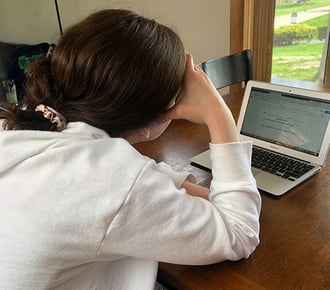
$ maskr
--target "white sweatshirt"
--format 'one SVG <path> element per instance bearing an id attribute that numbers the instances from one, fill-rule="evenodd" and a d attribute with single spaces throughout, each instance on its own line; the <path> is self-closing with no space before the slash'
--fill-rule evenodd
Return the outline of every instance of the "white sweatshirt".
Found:
<path id="1" fill-rule="evenodd" d="M 158 163 L 142 155 L 123 139 L 110 137 L 103 131 L 83 123 L 69 123 L 64 132 L 16 131 L 0 131 L 0 289 L 80 289 L 135 289 L 147 290 L 153 289 L 157 270 L 157 261 L 195 265 L 214 263 L 224 260 L 237 260 L 249 256 L 258 244 L 260 203 L 260 197 L 250 167 L 251 143 L 237 143 L 218 145 L 210 144 L 213 176 L 211 187 L 210 201 L 188 195 L 180 186 L 189 173 L 177 173 L 164 163 Z"/>

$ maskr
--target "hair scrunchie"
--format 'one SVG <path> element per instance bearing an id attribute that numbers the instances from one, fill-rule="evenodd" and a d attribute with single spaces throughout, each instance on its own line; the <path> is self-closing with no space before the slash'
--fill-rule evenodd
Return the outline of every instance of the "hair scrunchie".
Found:
<path id="1" fill-rule="evenodd" d="M 56 123 L 56 131 L 60 132 L 66 128 L 67 122 L 63 115 L 54 109 L 48 106 L 41 104 L 35 108 L 35 111 L 39 111 L 43 113 L 43 117 L 50 120 L 51 123 Z"/>

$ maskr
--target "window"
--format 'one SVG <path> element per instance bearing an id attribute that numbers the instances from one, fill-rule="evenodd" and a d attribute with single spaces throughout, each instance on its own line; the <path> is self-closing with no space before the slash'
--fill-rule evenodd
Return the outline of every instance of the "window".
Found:
<path id="1" fill-rule="evenodd" d="M 252 48 L 254 76 L 256 80 L 286 83 L 290 83 L 288 80 L 293 78 L 285 75 L 282 79 L 280 75 L 276 78 L 271 75 L 275 73 L 275 67 L 274 62 L 278 63 L 278 59 L 274 61 L 273 58 L 278 52 L 273 39 L 277 32 L 274 28 L 276 13 L 276 2 L 284 4 L 290 0 L 275 1 L 277 0 L 231 0 L 231 52 L 235 52 L 241 49 L 248 48 Z M 327 29 L 321 54 L 319 53 L 320 60 L 317 65 L 317 72 L 323 76 L 319 78 L 320 84 L 312 87 L 306 77 L 294 82 L 301 86 L 316 88 L 325 87 L 330 88 L 330 74 L 329 29 Z M 296 1 L 291 0 L 293 6 L 298 6 L 303 9 L 314 2 L 325 2 L 322 0 L 317 0 L 298 1 L 302 3 L 295 3 Z M 290 10 L 289 15 L 290 19 L 289 21 L 294 23 L 299 21 L 300 12 Z M 238 10 L 241 14 L 241 17 L 238 17 Z M 299 42 L 307 42 L 305 39 Z M 308 64 L 303 59 L 303 63 Z"/>
<path id="2" fill-rule="evenodd" d="M 325 64 L 327 49 L 329 25 L 329 16 L 330 6 L 329 0 L 277 0 L 275 9 L 274 36 L 271 78 L 280 78 L 323 83 Z"/>

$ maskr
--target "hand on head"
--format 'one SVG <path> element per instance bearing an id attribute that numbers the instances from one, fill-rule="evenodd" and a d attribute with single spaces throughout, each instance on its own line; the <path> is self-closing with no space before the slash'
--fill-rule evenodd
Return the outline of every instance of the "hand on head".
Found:
<path id="1" fill-rule="evenodd" d="M 187 54 L 186 68 L 183 85 L 175 106 L 170 111 L 168 116 L 172 119 L 186 119 L 196 123 L 206 123 L 207 115 L 209 115 L 209 109 L 215 106 L 218 106 L 219 100 L 221 98 L 219 94 L 204 72 L 198 65 L 194 64 L 193 58 L 191 54 Z"/>
<path id="2" fill-rule="evenodd" d="M 203 123 L 208 126 L 211 136 L 211 142 L 216 143 L 233 142 L 238 141 L 238 135 L 236 131 L 236 127 L 235 122 L 229 109 L 223 99 L 220 95 L 207 76 L 200 67 L 193 62 L 193 57 L 189 54 L 187 54 L 186 69 L 184 79 L 184 83 L 176 103 L 168 112 L 167 118 L 172 119 L 185 119 L 197 123 Z"/>

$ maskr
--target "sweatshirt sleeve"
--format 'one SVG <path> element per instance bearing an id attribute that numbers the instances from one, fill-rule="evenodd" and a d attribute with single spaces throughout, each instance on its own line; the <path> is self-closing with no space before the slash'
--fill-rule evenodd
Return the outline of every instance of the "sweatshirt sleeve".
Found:
<path id="1" fill-rule="evenodd" d="M 195 265 L 208 264 L 226 260 L 236 260 L 248 257 L 255 249 L 259 242 L 259 219 L 261 200 L 250 167 L 251 143 L 243 142 L 244 143 L 220 144 L 210 144 L 213 177 L 209 201 L 188 195 L 183 188 L 178 188 L 176 183 L 170 175 L 166 174 L 167 170 L 159 169 L 155 162 L 149 160 L 137 178 L 121 208 L 111 222 L 100 247 L 98 254 L 98 259 L 105 259 L 116 254 L 172 263 Z"/>

